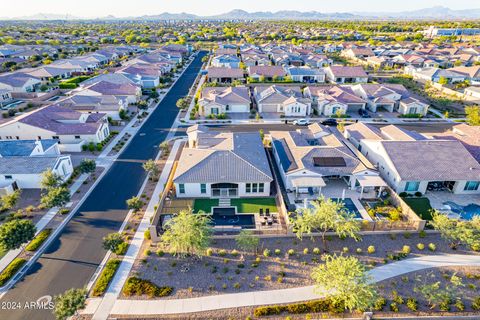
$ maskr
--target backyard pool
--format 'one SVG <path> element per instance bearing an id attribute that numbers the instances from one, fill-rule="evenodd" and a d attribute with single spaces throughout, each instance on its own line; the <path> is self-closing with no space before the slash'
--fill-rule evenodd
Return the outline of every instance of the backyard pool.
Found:
<path id="1" fill-rule="evenodd" d="M 461 219 L 466 220 L 472 220 L 474 216 L 479 216 L 480 218 L 480 206 L 476 204 L 472 203 L 465 206 L 463 206 L 451 201 L 447 201 L 442 204 L 449 206 L 453 212 L 459 215 Z"/>
<path id="2" fill-rule="evenodd" d="M 219 207 L 217 208 L 212 208 L 212 221 L 213 225 L 218 226 L 239 226 L 246 229 L 255 229 L 255 220 L 254 215 L 250 214 L 244 214 L 236 215 L 236 207 Z"/>
<path id="3" fill-rule="evenodd" d="M 348 211 L 349 212 L 354 214 L 356 219 L 363 219 L 362 215 L 361 214 L 356 206 L 352 200 L 353 199 L 347 198 L 343 199 L 343 200 L 339 198 L 331 198 L 332 201 L 338 202 L 342 202 L 344 206 L 344 209 Z"/>

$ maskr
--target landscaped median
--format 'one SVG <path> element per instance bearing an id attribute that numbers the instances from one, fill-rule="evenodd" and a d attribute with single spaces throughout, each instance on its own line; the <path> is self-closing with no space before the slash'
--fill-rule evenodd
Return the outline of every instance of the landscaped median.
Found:
<path id="1" fill-rule="evenodd" d="M 5 285 L 16 273 L 27 261 L 27 260 L 20 258 L 15 258 L 0 274 L 0 287 Z"/>
<path id="2" fill-rule="evenodd" d="M 124 286 L 122 291 L 125 296 L 138 296 L 147 295 L 151 298 L 156 297 L 162 297 L 169 296 L 173 292 L 173 288 L 168 286 L 162 287 L 157 286 L 152 282 L 148 280 L 141 279 L 137 277 L 130 277 L 126 282 Z"/>
<path id="3" fill-rule="evenodd" d="M 50 235 L 52 231 L 52 229 L 48 228 L 50 229 L 45 229 L 40 232 L 26 247 L 25 250 L 28 251 L 36 251 L 45 241 Z"/>

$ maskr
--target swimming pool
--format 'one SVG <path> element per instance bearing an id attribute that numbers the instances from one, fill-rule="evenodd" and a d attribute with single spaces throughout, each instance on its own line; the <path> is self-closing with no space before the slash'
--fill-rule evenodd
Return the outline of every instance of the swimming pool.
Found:
<path id="1" fill-rule="evenodd" d="M 451 210 L 459 215 L 461 219 L 466 220 L 472 220 L 474 216 L 480 216 L 480 205 L 479 205 L 472 203 L 465 206 L 463 206 L 451 201 L 447 201 L 442 204 L 447 205 L 451 208 Z"/>
<path id="2" fill-rule="evenodd" d="M 344 206 L 344 209 L 348 211 L 349 212 L 354 214 L 356 219 L 363 219 L 363 218 L 358 209 L 354 203 L 351 198 L 346 198 L 342 200 L 343 199 L 337 198 L 331 198 L 332 201 L 338 202 L 342 202 Z"/>
<path id="3" fill-rule="evenodd" d="M 236 215 L 236 207 L 219 207 L 215 208 L 212 208 L 212 224 L 215 226 L 240 226 L 246 229 L 255 229 L 255 220 L 254 215 L 250 214 L 244 214 Z"/>

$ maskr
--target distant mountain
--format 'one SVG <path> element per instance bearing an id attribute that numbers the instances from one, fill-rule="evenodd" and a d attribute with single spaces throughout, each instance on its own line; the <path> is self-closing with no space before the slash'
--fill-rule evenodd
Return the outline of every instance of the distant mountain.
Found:
<path id="1" fill-rule="evenodd" d="M 441 6 L 433 7 L 410 11 L 396 12 L 363 12 L 323 13 L 316 11 L 312 11 L 304 12 L 292 10 L 288 10 L 273 12 L 268 11 L 258 12 L 249 12 L 240 9 L 236 9 L 226 13 L 209 16 L 200 16 L 188 13 L 170 13 L 166 12 L 155 15 L 147 15 L 135 17 L 115 17 L 111 15 L 104 17 L 99 17 L 95 20 L 145 20 L 149 21 L 168 20 L 198 20 L 202 19 L 221 20 L 334 20 L 365 19 L 363 18 L 380 19 L 452 19 L 480 19 L 480 9 L 456 10 Z M 88 18 L 76 17 L 71 15 L 49 14 L 40 13 L 35 15 L 29 16 L 10 18 L 0 18 L 0 20 L 84 20 L 93 18 Z"/>

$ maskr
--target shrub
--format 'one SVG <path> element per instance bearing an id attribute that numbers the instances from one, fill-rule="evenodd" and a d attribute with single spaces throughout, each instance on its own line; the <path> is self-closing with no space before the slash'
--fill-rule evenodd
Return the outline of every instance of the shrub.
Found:
<path id="1" fill-rule="evenodd" d="M 60 215 L 65 215 L 69 213 L 70 211 L 69 209 L 63 208 L 58 211 Z"/>
<path id="2" fill-rule="evenodd" d="M 442 311 L 446 311 L 444 312 L 450 311 L 450 301 L 451 300 L 447 299 L 439 303 L 439 309 Z"/>
<path id="3" fill-rule="evenodd" d="M 314 249 L 313 247 L 312 253 L 317 255 L 321 253 L 320 249 L 316 247 Z"/>
<path id="4" fill-rule="evenodd" d="M 402 192 L 398 195 L 403 198 L 407 197 L 408 194 L 406 192 Z"/>
<path id="5" fill-rule="evenodd" d="M 156 252 L 156 253 L 159 257 L 163 257 L 164 255 L 164 251 L 162 249 L 158 249 Z"/>
<path id="6" fill-rule="evenodd" d="M 94 296 L 98 296 L 103 295 L 108 286 L 110 282 L 113 278 L 121 262 L 119 259 L 112 259 L 114 260 L 109 260 L 106 264 L 93 289 L 92 295 Z"/>
<path id="7" fill-rule="evenodd" d="M 212 248 L 208 248 L 206 251 L 206 255 L 208 256 L 212 256 L 213 252 L 213 249 Z"/>
<path id="8" fill-rule="evenodd" d="M 422 243 L 418 243 L 417 245 L 417 249 L 422 250 L 426 249 L 425 248 L 425 245 Z"/>
<path id="9" fill-rule="evenodd" d="M 349 248 L 347 247 L 343 247 L 342 251 L 344 252 L 342 253 L 348 253 L 349 252 Z"/>
<path id="10" fill-rule="evenodd" d="M 480 250 L 480 241 L 478 241 L 471 244 L 471 249 L 476 252 L 479 252 Z"/>
<path id="11" fill-rule="evenodd" d="M 280 255 L 281 254 L 281 250 L 279 249 L 275 249 L 274 253 L 276 254 L 274 255 Z"/>
<path id="12" fill-rule="evenodd" d="M 115 250 L 115 254 L 118 255 L 125 255 L 127 251 L 129 244 L 126 242 L 122 242 L 122 243 L 118 245 L 117 249 Z"/>
<path id="13" fill-rule="evenodd" d="M 403 235 L 405 239 L 410 239 L 411 238 L 411 234 L 408 232 L 404 232 Z"/>
<path id="14" fill-rule="evenodd" d="M 239 252 L 235 249 L 234 248 L 231 252 L 231 255 L 234 257 L 238 256 Z"/>
<path id="15" fill-rule="evenodd" d="M 462 298 L 457 298 L 456 302 L 455 303 L 455 307 L 456 307 L 458 311 L 464 311 L 465 307 L 465 306 L 462 300 L 460 299 Z"/>
<path id="16" fill-rule="evenodd" d="M 410 246 L 406 245 L 405 244 L 402 248 L 402 253 L 407 254 L 408 254 L 412 251 L 411 250 Z"/>
<path id="17" fill-rule="evenodd" d="M 327 312 L 334 313 L 339 313 L 344 311 L 345 307 L 334 303 L 328 299 L 318 300 L 301 303 L 290 304 L 286 305 L 278 305 L 264 306 L 255 308 L 254 313 L 254 317 L 261 317 L 274 315 L 278 315 L 285 312 L 292 314 L 313 313 Z"/>
<path id="18" fill-rule="evenodd" d="M 308 248 L 304 248 L 303 252 L 305 255 L 309 254 L 309 249 Z"/>
<path id="19" fill-rule="evenodd" d="M 367 248 L 367 252 L 370 254 L 376 253 L 374 252 L 376 251 L 375 246 L 371 245 Z"/>
<path id="20" fill-rule="evenodd" d="M 124 286 L 122 291 L 125 296 L 131 296 L 138 295 L 136 296 L 147 295 L 150 297 L 164 297 L 170 295 L 173 291 L 173 287 L 159 287 L 155 285 L 155 284 L 148 280 L 141 279 L 136 277 L 130 277 Z"/>
<path id="21" fill-rule="evenodd" d="M 399 304 L 399 305 L 404 303 L 404 300 L 400 295 L 399 296 L 397 291 L 392 291 L 392 295 L 393 295 L 392 299 L 395 303 Z"/>
<path id="22" fill-rule="evenodd" d="M 291 256 L 295 254 L 295 250 L 293 249 L 289 249 L 287 252 L 288 255 Z"/>
<path id="23" fill-rule="evenodd" d="M 422 197 L 422 193 L 418 191 L 417 192 L 416 191 L 414 195 L 417 197 Z"/>
<path id="24" fill-rule="evenodd" d="M 475 298 L 474 298 L 472 302 L 472 309 L 477 311 L 480 310 L 480 296 L 479 296 Z"/>
<path id="25" fill-rule="evenodd" d="M 226 250 L 222 249 L 220 250 L 219 250 L 218 254 L 221 258 L 222 257 L 226 256 L 227 253 Z"/>
<path id="26" fill-rule="evenodd" d="M 52 230 L 53 229 L 43 229 L 25 248 L 26 251 L 36 251 L 44 242 L 49 236 L 51 234 Z"/>
<path id="27" fill-rule="evenodd" d="M 414 298 L 408 298 L 406 304 L 407 308 L 414 312 L 417 311 L 418 307 L 418 303 L 416 299 Z"/>
<path id="28" fill-rule="evenodd" d="M 26 262 L 26 260 L 21 258 L 15 258 L 0 274 L 0 286 L 2 286 L 8 282 L 15 274 Z"/>
<path id="29" fill-rule="evenodd" d="M 421 230 L 419 233 L 419 237 L 421 238 L 425 238 L 427 234 L 426 233 L 424 230 Z"/>
<path id="30" fill-rule="evenodd" d="M 151 254 L 151 250 L 147 249 L 144 251 L 144 255 L 146 256 L 150 256 Z"/>
<path id="31" fill-rule="evenodd" d="M 373 305 L 374 310 L 379 311 L 383 310 L 383 309 L 387 303 L 387 300 L 385 298 L 381 297 L 375 301 L 374 306 Z"/>
<path id="32" fill-rule="evenodd" d="M 430 243 L 429 242 L 428 247 L 430 251 L 435 251 L 436 249 L 436 245 L 434 243 Z"/>
<path id="33" fill-rule="evenodd" d="M 263 254 L 265 257 L 269 257 L 271 254 L 270 250 L 268 249 L 264 249 Z"/>
<path id="34" fill-rule="evenodd" d="M 145 239 L 150 240 L 151 238 L 150 230 L 148 228 L 146 231 L 145 229 L 144 235 Z"/>
<path id="35" fill-rule="evenodd" d="M 362 249 L 361 248 L 357 248 L 356 251 L 357 254 L 361 254 L 362 253 Z"/>
<path id="36" fill-rule="evenodd" d="M 393 302 L 390 305 L 390 311 L 394 312 L 398 312 L 399 311 L 399 307 L 398 307 L 397 303 Z"/>

